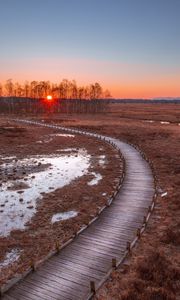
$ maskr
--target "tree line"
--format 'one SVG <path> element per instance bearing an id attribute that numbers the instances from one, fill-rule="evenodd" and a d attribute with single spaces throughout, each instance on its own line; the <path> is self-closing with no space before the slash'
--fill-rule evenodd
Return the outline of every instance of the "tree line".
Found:
<path id="1" fill-rule="evenodd" d="M 47 81 L 32 81 L 30 82 L 26 81 L 22 84 L 16 82 L 14 83 L 12 79 L 8 79 L 4 84 L 0 83 L 0 97 L 15 97 L 30 98 L 39 99 L 44 98 L 48 95 L 52 95 L 53 98 L 60 99 L 80 99 L 88 100 L 103 99 L 107 99 L 111 98 L 111 93 L 107 90 L 104 91 L 100 84 L 98 82 L 85 86 L 78 86 L 75 80 L 69 81 L 71 80 L 64 79 L 58 84 Z"/>
<path id="2" fill-rule="evenodd" d="M 22 115 L 25 114 L 64 113 L 68 114 L 73 113 L 100 113 L 106 111 L 108 102 L 107 99 L 109 99 L 111 96 L 109 91 L 104 91 L 99 83 L 91 84 L 87 86 L 77 86 L 75 80 L 71 81 L 64 79 L 58 84 L 54 84 L 47 81 L 38 81 L 26 82 L 23 84 L 15 83 L 9 78 L 4 85 L 0 84 L 0 114 L 18 114 Z M 53 101 L 46 100 L 47 95 L 52 95 Z"/>
<path id="3" fill-rule="evenodd" d="M 104 99 L 89 100 L 79 99 L 54 99 L 53 101 L 49 101 L 41 99 L 32 98 L 4 97 L 0 97 L 0 114 L 12 114 L 25 115 L 50 114 L 54 113 L 73 114 L 71 113 L 84 114 L 90 113 L 92 114 L 97 113 L 101 113 L 107 111 L 108 107 L 108 101 Z"/>

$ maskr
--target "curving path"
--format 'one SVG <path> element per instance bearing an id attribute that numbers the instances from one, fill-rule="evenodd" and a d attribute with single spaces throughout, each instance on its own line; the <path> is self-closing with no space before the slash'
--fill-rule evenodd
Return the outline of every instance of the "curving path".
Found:
<path id="1" fill-rule="evenodd" d="M 11 300 L 15 299 L 20 300 L 57 300 L 64 299 L 73 300 L 87 299 L 89 291 L 90 281 L 94 281 L 97 286 L 101 282 L 111 267 L 113 257 L 120 261 L 123 257 L 126 250 L 127 242 L 131 242 L 135 237 L 137 229 L 141 227 L 143 223 L 143 217 L 147 214 L 149 205 L 151 205 L 154 193 L 154 183 L 152 173 L 148 164 L 142 157 L 138 151 L 128 144 L 116 139 L 105 136 L 101 136 L 91 133 L 87 134 L 99 138 L 103 138 L 107 141 L 112 142 L 119 148 L 125 160 L 126 167 L 124 180 L 121 188 L 111 205 L 101 213 L 98 219 L 94 222 L 84 231 L 80 234 L 67 246 L 56 255 L 47 260 L 38 270 L 30 274 L 20 282 L 11 288 L 2 298 L 4 300 Z M 23 122 L 31 123 L 73 132 L 78 133 L 86 134 L 88 133 L 73 129 L 69 129 L 57 126 L 21 120 Z"/>

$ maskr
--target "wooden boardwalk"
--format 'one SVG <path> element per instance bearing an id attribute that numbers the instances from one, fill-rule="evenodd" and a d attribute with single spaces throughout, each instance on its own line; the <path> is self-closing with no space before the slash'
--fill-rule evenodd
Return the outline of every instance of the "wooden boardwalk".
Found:
<path id="1" fill-rule="evenodd" d="M 66 300 L 75 300 L 86 299 L 89 291 L 90 281 L 94 281 L 97 285 L 107 273 L 111 266 L 112 258 L 121 259 L 126 251 L 127 242 L 131 242 L 135 236 L 137 229 L 141 227 L 143 223 L 143 217 L 148 213 L 148 208 L 151 204 L 154 193 L 154 188 L 152 172 L 148 164 L 142 157 L 139 152 L 129 145 L 116 139 L 105 137 L 105 139 L 110 140 L 119 148 L 124 157 L 126 164 L 126 172 L 123 184 L 115 199 L 109 207 L 103 211 L 97 220 L 93 223 L 58 254 L 48 260 L 36 271 L 30 274 L 25 278 L 10 289 L 2 298 L 4 300 L 58 300 L 62 299 Z"/>

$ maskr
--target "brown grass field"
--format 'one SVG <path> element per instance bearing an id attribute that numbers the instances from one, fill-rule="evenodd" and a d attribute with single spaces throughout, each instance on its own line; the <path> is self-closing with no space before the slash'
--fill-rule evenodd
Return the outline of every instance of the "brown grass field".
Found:
<path id="1" fill-rule="evenodd" d="M 15 275 L 24 272 L 32 265 L 45 258 L 48 254 L 56 248 L 57 240 L 60 247 L 71 238 L 86 224 L 97 215 L 101 207 L 103 207 L 114 191 L 117 184 L 117 179 L 121 177 L 123 166 L 122 162 L 117 150 L 110 145 L 101 141 L 79 135 L 73 137 L 54 136 L 51 142 L 52 135 L 60 132 L 49 128 L 22 125 L 1 118 L 0 125 L 0 142 L 1 148 L 0 167 L 6 164 L 5 173 L 1 167 L 0 174 L 0 184 L 14 180 L 14 185 L 13 189 L 19 194 L 19 201 L 24 202 L 23 195 L 23 189 L 29 171 L 35 177 L 38 172 L 42 170 L 43 164 L 39 166 L 35 165 L 31 170 L 14 168 L 12 173 L 6 171 L 9 161 L 8 157 L 16 156 L 16 162 L 35 155 L 44 156 L 61 153 L 68 156 L 77 155 L 79 149 L 85 149 L 90 157 L 90 165 L 88 173 L 71 181 L 69 184 L 52 192 L 44 193 L 43 198 L 37 202 L 37 210 L 30 222 L 26 224 L 25 230 L 12 230 L 10 235 L 6 236 L 0 236 L 0 262 L 5 258 L 6 253 L 14 249 L 21 249 L 22 253 L 20 259 L 14 263 L 1 268 L 0 264 L 0 284 L 4 284 L 9 279 Z M 74 218 L 51 224 L 51 219 L 53 215 L 59 212 L 74 211 L 78 211 L 78 215 Z M 93 173 L 100 173 L 102 177 L 98 184 L 91 186 L 87 183 L 93 179 Z M 2 217 L 2 213 L 9 199 L 0 205 L 0 217 Z M 99 159 L 102 155 L 106 157 L 102 166 L 99 162 Z M 32 209 L 32 202 L 27 207 L 27 212 Z M 21 181 L 21 186 L 16 184 L 16 180 Z M 74 149 L 66 152 L 65 149 Z"/>
<path id="2" fill-rule="evenodd" d="M 145 232 L 129 257 L 119 269 L 113 271 L 110 277 L 97 293 L 94 298 L 100 300 L 171 300 L 180 299 L 180 125 L 180 105 L 170 104 L 111 104 L 108 112 L 102 114 L 86 115 L 50 115 L 42 118 L 48 122 L 52 122 L 66 126 L 79 128 L 112 136 L 131 143 L 139 147 L 151 161 L 157 178 L 156 187 L 159 193 L 157 198 L 155 207 Z M 161 197 L 162 191 L 167 192 L 167 196 Z M 161 124 L 160 121 L 172 122 L 169 124 Z M 147 122 L 147 120 L 153 120 L 153 123 Z M 94 151 L 93 147 L 90 151 Z"/>
<path id="3" fill-rule="evenodd" d="M 65 126 L 73 126 L 112 136 L 131 143 L 139 147 L 151 161 L 157 178 L 156 187 L 159 192 L 154 210 L 151 218 L 146 230 L 137 246 L 132 252 L 128 260 L 119 268 L 112 273 L 111 276 L 98 292 L 94 298 L 100 300 L 171 300 L 180 299 L 180 125 L 180 105 L 171 104 L 151 104 L 112 104 L 108 113 L 95 115 L 67 116 L 54 117 L 54 122 L 63 124 Z M 161 197 L 162 191 L 167 192 L 167 196 Z M 161 124 L 160 121 L 173 122 L 169 124 Z M 153 120 L 156 122 L 150 123 L 144 120 Z"/>

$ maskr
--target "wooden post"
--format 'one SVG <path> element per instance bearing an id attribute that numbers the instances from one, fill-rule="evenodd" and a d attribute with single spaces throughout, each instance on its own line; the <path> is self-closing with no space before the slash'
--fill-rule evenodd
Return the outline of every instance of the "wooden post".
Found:
<path id="1" fill-rule="evenodd" d="M 35 266 L 34 261 L 31 261 L 30 265 L 32 269 L 33 273 L 36 269 Z"/>
<path id="2" fill-rule="evenodd" d="M 95 294 L 96 293 L 95 288 L 95 282 L 94 281 L 90 281 L 90 289 L 91 293 Z"/>
<path id="3" fill-rule="evenodd" d="M 110 206 L 109 200 L 107 200 L 105 205 L 108 207 Z"/>
<path id="4" fill-rule="evenodd" d="M 60 245 L 58 241 L 56 241 L 56 250 L 58 254 L 60 251 Z"/>
<path id="5" fill-rule="evenodd" d="M 143 222 L 146 226 L 147 221 L 146 220 L 146 216 L 144 216 L 143 221 Z"/>
<path id="6" fill-rule="evenodd" d="M 140 238 L 141 234 L 141 233 L 140 229 L 137 229 L 137 237 Z"/>
<path id="7" fill-rule="evenodd" d="M 116 269 L 117 263 L 116 258 L 112 258 L 112 268 Z"/>
<path id="8" fill-rule="evenodd" d="M 127 242 L 127 244 L 126 248 L 129 253 L 131 250 L 131 243 L 129 242 Z"/>

